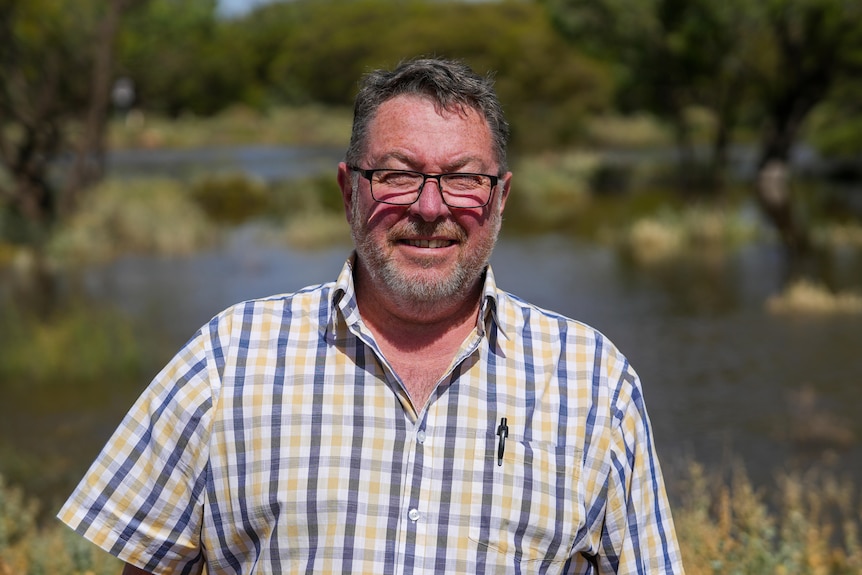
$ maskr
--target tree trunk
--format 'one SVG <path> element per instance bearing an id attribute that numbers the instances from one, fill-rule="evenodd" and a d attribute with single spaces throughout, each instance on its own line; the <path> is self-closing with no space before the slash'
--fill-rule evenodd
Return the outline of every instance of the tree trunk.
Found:
<path id="1" fill-rule="evenodd" d="M 82 190 L 101 179 L 104 174 L 105 135 L 110 109 L 110 95 L 112 82 L 116 40 L 119 30 L 121 14 L 130 0 L 111 0 L 97 30 L 94 49 L 93 70 L 90 101 L 82 135 L 77 147 L 75 161 L 64 188 L 63 199 L 60 209 L 62 213 L 67 214 L 74 210 Z"/>

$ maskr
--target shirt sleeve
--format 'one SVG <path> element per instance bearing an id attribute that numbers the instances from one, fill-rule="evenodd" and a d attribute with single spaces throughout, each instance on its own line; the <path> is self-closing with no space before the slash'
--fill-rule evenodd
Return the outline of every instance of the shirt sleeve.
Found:
<path id="1" fill-rule="evenodd" d="M 217 341 L 217 324 L 214 319 L 210 325 L 199 331 L 153 380 L 123 419 L 120 425 L 58 514 L 59 519 L 100 547 L 127 562 L 154 573 L 200 573 L 203 562 L 200 543 L 203 501 L 205 497 L 209 439 L 214 397 L 213 382 L 218 380 L 218 367 L 213 343 Z"/>
<path id="2" fill-rule="evenodd" d="M 682 574 L 683 570 L 681 558 L 663 478 L 654 445 L 649 420 L 637 375 L 626 365 L 613 403 L 615 427 L 611 441 L 606 514 L 599 557 L 599 572 L 621 574 Z"/>

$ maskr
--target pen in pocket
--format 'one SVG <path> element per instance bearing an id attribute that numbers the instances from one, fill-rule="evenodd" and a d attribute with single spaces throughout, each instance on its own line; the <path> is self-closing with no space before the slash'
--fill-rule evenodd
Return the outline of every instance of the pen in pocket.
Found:
<path id="1" fill-rule="evenodd" d="M 496 433 L 498 437 L 497 462 L 498 466 L 502 466 L 505 449 L 505 445 L 508 434 L 507 418 L 502 417 Z"/>

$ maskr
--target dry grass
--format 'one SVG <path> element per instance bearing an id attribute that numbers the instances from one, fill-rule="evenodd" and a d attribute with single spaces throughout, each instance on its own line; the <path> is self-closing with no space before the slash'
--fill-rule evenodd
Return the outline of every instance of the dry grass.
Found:
<path id="1" fill-rule="evenodd" d="M 771 488 L 761 489 L 754 486 L 741 465 L 734 466 L 728 473 L 708 473 L 702 465 L 692 462 L 670 490 L 680 502 L 674 509 L 674 517 L 686 571 L 690 575 L 862 575 L 862 541 L 859 534 L 862 521 L 858 487 L 851 479 L 842 479 L 821 470 L 780 474 Z M 0 575 L 46 575 L 74 573 L 119 573 L 120 563 L 56 522 L 40 528 L 34 522 L 36 504 L 24 498 L 20 490 L 4 485 L 0 476 Z"/>
<path id="2" fill-rule="evenodd" d="M 664 211 L 655 216 L 651 216 L 639 219 L 633 223 L 629 229 L 622 233 L 618 241 L 626 252 L 638 263 L 646 265 L 662 263 L 684 257 L 699 257 L 706 253 L 710 254 L 727 252 L 755 238 L 759 232 L 756 222 L 746 219 L 740 212 L 714 207 L 692 206 L 677 212 Z"/>
<path id="3" fill-rule="evenodd" d="M 768 311 L 778 314 L 826 315 L 837 314 L 855 314 L 862 313 L 862 295 L 853 291 L 833 292 L 824 286 L 807 280 L 799 280 L 789 285 L 782 293 L 770 297 L 766 303 Z"/>
<path id="4" fill-rule="evenodd" d="M 643 148 L 668 145 L 672 142 L 672 137 L 667 128 L 653 117 L 645 115 L 629 116 L 627 117 L 606 115 L 592 118 L 588 120 L 587 125 L 588 138 L 593 145 L 617 148 Z"/>
<path id="5" fill-rule="evenodd" d="M 778 477 L 775 488 L 767 492 L 754 487 L 740 465 L 726 478 L 706 475 L 702 466 L 693 463 L 682 486 L 682 504 L 673 513 L 688 575 L 715 574 L 845 575 L 862 573 L 862 543 L 859 538 L 860 512 L 857 487 L 852 480 L 842 480 L 817 470 L 801 473 L 787 473 Z"/>
<path id="6" fill-rule="evenodd" d="M 816 227 L 812 232 L 812 236 L 815 243 L 820 246 L 831 249 L 845 249 L 862 250 L 862 226 L 858 223 L 833 223 Z"/>
<path id="7" fill-rule="evenodd" d="M 63 261 L 86 262 L 105 261 L 126 253 L 143 253 L 172 256 L 189 254 L 211 243 L 215 237 L 215 228 L 185 188 L 178 182 L 166 179 L 108 180 L 91 191 L 78 211 L 53 237 L 50 250 L 54 257 Z"/>
<path id="8" fill-rule="evenodd" d="M 146 115 L 141 112 L 133 112 L 123 121 L 114 122 L 109 128 L 109 140 L 111 148 L 182 148 L 248 145 L 292 145 L 345 147 L 349 139 L 352 120 L 350 110 L 311 105 L 306 107 L 282 108 L 265 111 L 258 111 L 247 107 L 237 106 L 211 118 L 188 116 L 173 119 Z"/>

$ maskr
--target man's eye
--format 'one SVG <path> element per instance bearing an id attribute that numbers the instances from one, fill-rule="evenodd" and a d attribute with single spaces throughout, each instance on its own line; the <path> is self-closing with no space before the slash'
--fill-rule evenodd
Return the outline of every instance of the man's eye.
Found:
<path id="1" fill-rule="evenodd" d="M 394 186 L 409 186 L 414 184 L 422 178 L 408 172 L 383 172 L 377 174 L 379 183 L 383 185 Z"/>

